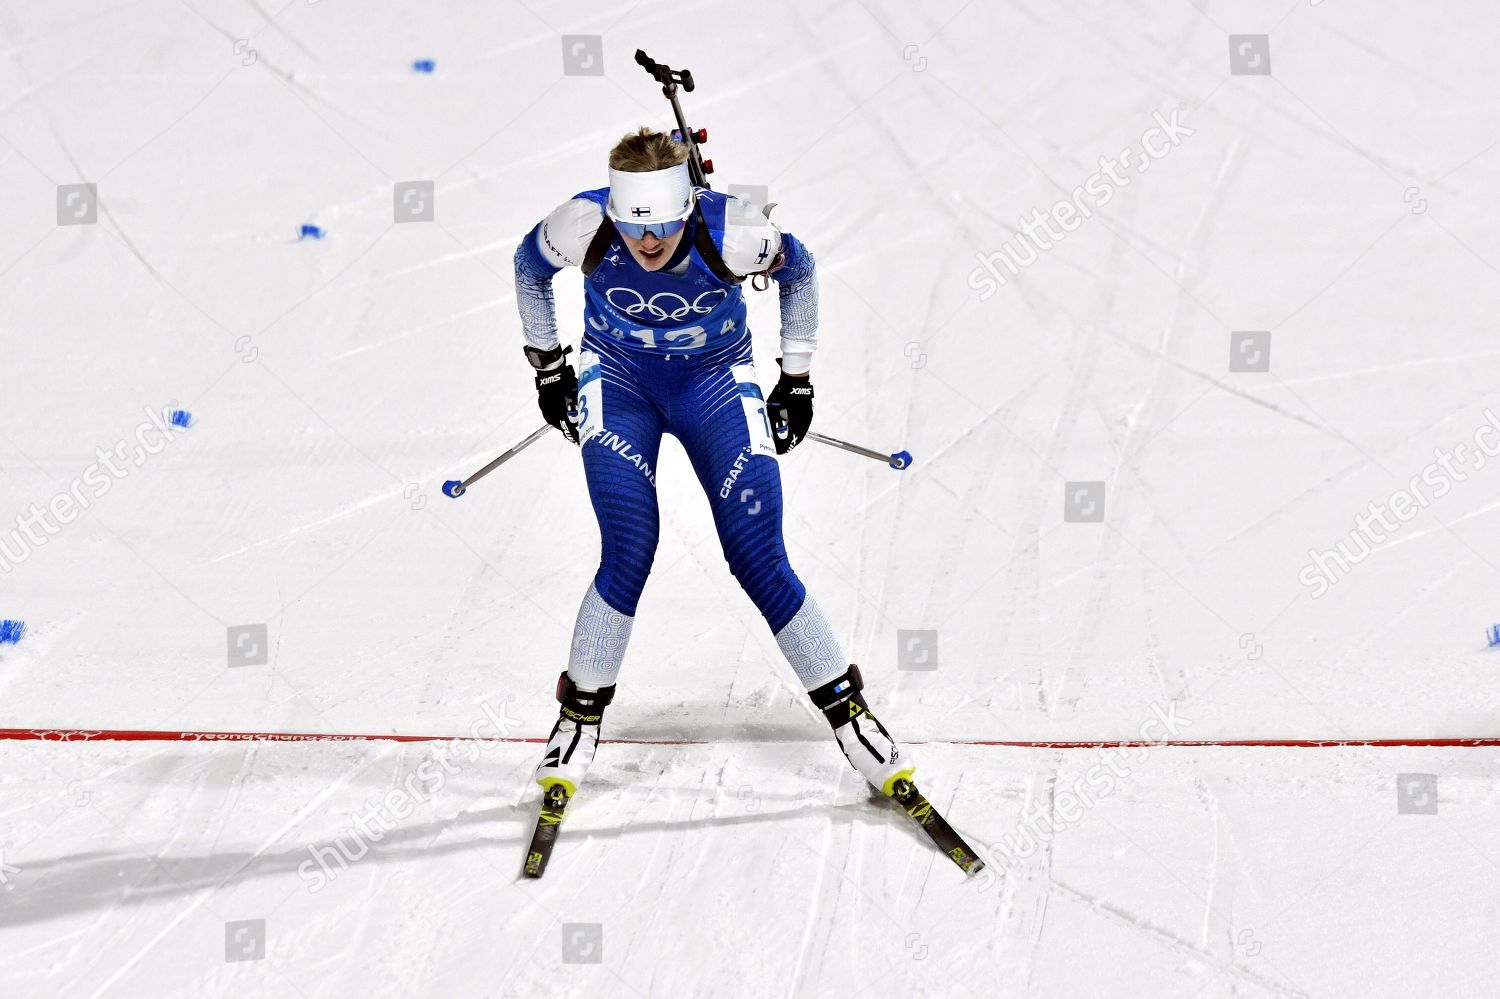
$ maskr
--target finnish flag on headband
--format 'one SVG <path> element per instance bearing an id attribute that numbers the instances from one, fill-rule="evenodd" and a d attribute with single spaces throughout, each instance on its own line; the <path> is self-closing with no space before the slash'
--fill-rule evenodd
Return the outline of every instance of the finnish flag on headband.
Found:
<path id="1" fill-rule="evenodd" d="M 608 215 L 619 222 L 650 223 L 682 219 L 691 213 L 693 193 L 688 167 L 685 163 L 660 170 L 645 172 L 632 172 L 609 168 L 610 190 L 607 208 Z"/>

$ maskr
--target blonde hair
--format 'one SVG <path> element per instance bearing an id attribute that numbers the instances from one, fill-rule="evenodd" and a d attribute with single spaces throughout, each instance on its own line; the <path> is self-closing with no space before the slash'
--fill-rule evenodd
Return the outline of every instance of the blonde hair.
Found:
<path id="1" fill-rule="evenodd" d="M 624 135 L 609 153 L 609 168 L 627 172 L 649 172 L 668 168 L 685 162 L 688 156 L 687 145 L 674 141 L 669 135 L 641 126 L 638 131 Z"/>

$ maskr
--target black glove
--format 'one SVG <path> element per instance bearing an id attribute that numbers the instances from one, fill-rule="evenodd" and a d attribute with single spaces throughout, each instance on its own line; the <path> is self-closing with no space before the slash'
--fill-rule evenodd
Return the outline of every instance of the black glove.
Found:
<path id="1" fill-rule="evenodd" d="M 801 443 L 808 431 L 812 422 L 814 392 L 810 377 L 789 375 L 783 371 L 774 389 L 767 400 L 767 407 L 773 429 L 773 441 L 778 454 L 784 454 Z"/>
<path id="2" fill-rule="evenodd" d="M 572 346 L 543 351 L 527 346 L 525 352 L 527 359 L 537 371 L 535 382 L 538 394 L 538 405 L 546 423 L 559 429 L 568 440 L 576 445 L 579 441 L 578 425 L 571 415 L 577 407 L 578 383 L 574 367 L 564 362 L 565 355 L 572 351 Z"/>

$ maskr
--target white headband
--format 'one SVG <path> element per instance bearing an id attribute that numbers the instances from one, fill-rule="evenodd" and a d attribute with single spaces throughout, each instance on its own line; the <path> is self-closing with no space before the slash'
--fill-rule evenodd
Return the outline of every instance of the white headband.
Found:
<path id="1" fill-rule="evenodd" d="M 692 211 L 692 187 L 686 162 L 664 169 L 646 172 L 633 172 L 609 169 L 610 191 L 607 208 L 608 215 L 613 219 L 625 222 L 652 223 L 685 218 Z"/>

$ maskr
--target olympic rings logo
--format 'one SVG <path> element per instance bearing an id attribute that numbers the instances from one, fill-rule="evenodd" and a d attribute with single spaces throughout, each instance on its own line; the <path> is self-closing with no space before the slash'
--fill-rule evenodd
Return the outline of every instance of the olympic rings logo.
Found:
<path id="1" fill-rule="evenodd" d="M 710 314 L 729 294 L 724 289 L 711 289 L 700 294 L 690 303 L 685 297 L 671 292 L 660 292 L 646 299 L 636 289 L 625 287 L 615 287 L 608 290 L 606 297 L 610 305 L 633 318 L 645 315 L 656 320 L 679 321 L 693 314 Z M 719 301 L 713 301 L 712 296 L 719 296 Z M 621 300 L 616 300 L 616 294 L 622 296 Z"/>

